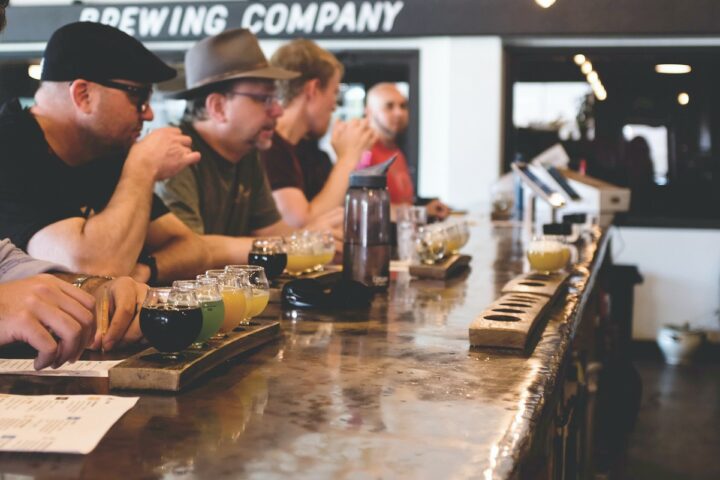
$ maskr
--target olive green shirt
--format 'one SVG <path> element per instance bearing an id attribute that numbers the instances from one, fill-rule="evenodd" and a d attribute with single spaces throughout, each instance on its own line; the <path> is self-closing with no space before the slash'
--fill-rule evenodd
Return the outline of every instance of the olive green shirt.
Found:
<path id="1" fill-rule="evenodd" d="M 183 170 L 174 177 L 156 184 L 155 190 L 170 210 L 195 232 L 199 234 L 212 234 L 232 236 L 249 236 L 254 230 L 274 224 L 281 219 L 273 198 L 263 166 L 256 150 L 244 157 L 236 164 L 227 161 L 210 147 L 190 124 L 183 123 L 180 129 L 193 140 L 193 149 L 201 153 L 201 161 Z"/>

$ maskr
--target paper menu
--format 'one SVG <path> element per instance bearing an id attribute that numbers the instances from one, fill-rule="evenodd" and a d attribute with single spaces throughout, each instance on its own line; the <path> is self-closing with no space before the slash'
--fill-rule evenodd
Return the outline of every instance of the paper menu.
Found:
<path id="1" fill-rule="evenodd" d="M 32 396 L 0 394 L 0 451 L 25 452 L 41 452 L 87 454 L 92 451 L 115 422 L 131 408 L 135 405 L 139 397 L 121 397 L 102 395 L 52 395 Z"/>
<path id="2" fill-rule="evenodd" d="M 34 369 L 34 361 L 26 359 L 0 359 L 0 374 L 32 375 L 39 376 L 59 376 L 82 377 L 103 377 L 107 378 L 109 369 L 121 362 L 123 360 L 101 361 L 78 361 L 72 364 L 66 363 L 56 369 L 48 368 L 38 371 Z"/>

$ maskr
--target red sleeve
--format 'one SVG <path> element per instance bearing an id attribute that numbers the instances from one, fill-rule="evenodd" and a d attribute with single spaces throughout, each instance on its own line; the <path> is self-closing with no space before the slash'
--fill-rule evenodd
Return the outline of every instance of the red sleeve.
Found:
<path id="1" fill-rule="evenodd" d="M 400 151 L 397 158 L 388 171 L 388 188 L 392 203 L 406 203 L 413 204 L 415 195 L 414 188 L 405 157 Z"/>

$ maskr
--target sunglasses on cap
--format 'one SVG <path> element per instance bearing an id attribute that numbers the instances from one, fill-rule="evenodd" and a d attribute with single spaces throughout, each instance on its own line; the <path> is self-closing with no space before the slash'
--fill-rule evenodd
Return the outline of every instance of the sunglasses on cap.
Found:
<path id="1" fill-rule="evenodd" d="M 93 82 L 108 88 L 116 89 L 126 92 L 129 98 L 136 106 L 138 113 L 145 113 L 149 107 L 149 101 L 153 91 L 152 86 L 138 86 L 121 83 L 108 80 L 93 80 Z"/>

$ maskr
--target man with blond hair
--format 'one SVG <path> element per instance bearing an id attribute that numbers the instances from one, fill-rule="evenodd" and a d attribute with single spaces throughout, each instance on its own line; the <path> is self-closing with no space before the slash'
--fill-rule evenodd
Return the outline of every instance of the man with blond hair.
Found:
<path id="1" fill-rule="evenodd" d="M 344 72 L 343 65 L 330 53 L 308 39 L 296 39 L 280 47 L 272 57 L 270 63 L 277 67 L 300 72 L 298 77 L 278 82 L 278 91 L 285 110 L 279 119 L 271 148 L 261 153 L 276 203 L 285 221 L 294 227 L 302 227 L 341 206 L 349 183 L 349 176 L 361 158 L 362 152 L 371 146 L 375 136 L 365 120 L 355 120 L 348 122 L 336 122 L 333 129 L 331 142 L 337 156 L 334 167 L 320 150 L 308 148 L 308 144 L 320 138 L 328 131 L 332 114 L 335 109 L 341 79 Z"/>

